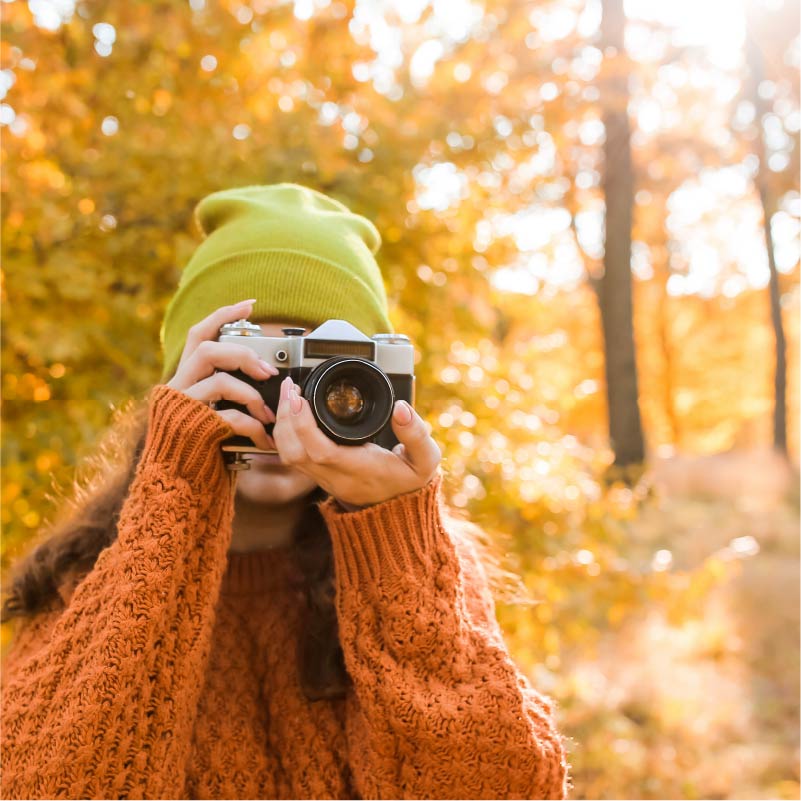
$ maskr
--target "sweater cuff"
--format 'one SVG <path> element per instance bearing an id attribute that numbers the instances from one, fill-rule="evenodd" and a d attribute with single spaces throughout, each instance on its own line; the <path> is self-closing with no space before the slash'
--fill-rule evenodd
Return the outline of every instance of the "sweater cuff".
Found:
<path id="1" fill-rule="evenodd" d="M 149 398 L 149 415 L 148 432 L 142 462 L 149 461 L 170 466 L 174 472 L 193 484 L 200 482 L 207 485 L 216 481 L 225 473 L 225 464 L 220 444 L 234 434 L 229 424 L 207 405 L 165 385 L 156 385 L 151 391 Z"/>
<path id="2" fill-rule="evenodd" d="M 445 545 L 448 537 L 442 526 L 440 513 L 442 477 L 439 471 L 423 488 L 353 512 L 344 510 L 334 498 L 330 498 L 318 505 L 331 535 L 337 576 L 340 583 L 355 587 L 373 584 L 405 574 L 428 575 L 439 562 L 441 552 L 451 550 Z"/>

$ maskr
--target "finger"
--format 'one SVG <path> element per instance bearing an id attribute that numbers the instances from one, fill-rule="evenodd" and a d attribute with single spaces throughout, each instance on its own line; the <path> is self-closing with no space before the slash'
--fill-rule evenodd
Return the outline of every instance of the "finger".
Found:
<path id="1" fill-rule="evenodd" d="M 289 391 L 292 381 L 288 376 L 281 385 L 278 405 L 276 411 L 276 422 L 272 432 L 282 463 L 298 466 L 308 461 L 308 456 L 294 429 L 291 418 Z"/>
<path id="2" fill-rule="evenodd" d="M 435 471 L 441 459 L 441 451 L 438 445 L 429 434 L 424 421 L 408 403 L 402 400 L 395 403 L 391 420 L 392 429 L 403 448 L 404 459 L 414 470 L 417 474 L 424 477 L 429 476 Z"/>
<path id="3" fill-rule="evenodd" d="M 216 340 L 219 334 L 219 329 L 226 323 L 248 317 L 252 312 L 255 299 L 250 299 L 231 305 L 221 307 L 193 326 L 189 329 L 180 362 L 193 353 L 202 340 Z"/>
<path id="4" fill-rule="evenodd" d="M 270 423 L 275 421 L 275 414 L 265 404 L 260 392 L 254 387 L 235 377 L 224 372 L 219 372 L 191 386 L 184 391 L 186 395 L 206 402 L 222 400 L 229 400 L 246 406 L 251 415 L 264 423 Z"/>
<path id="5" fill-rule="evenodd" d="M 352 449 L 337 444 L 322 432 L 316 421 L 307 400 L 299 395 L 298 387 L 288 382 L 289 410 L 289 418 L 294 434 L 302 445 L 310 461 L 318 465 L 331 465 L 338 462 L 342 462 L 342 451 Z"/>
<path id="6" fill-rule="evenodd" d="M 255 351 L 246 346 L 233 343 L 222 343 L 214 341 L 203 341 L 179 368 L 171 383 L 175 388 L 184 389 L 214 374 L 215 370 L 241 370 L 257 380 L 266 380 L 278 374 L 278 368 L 261 359 Z"/>
<path id="7" fill-rule="evenodd" d="M 236 434 L 247 437 L 252 440 L 253 444 L 257 447 L 267 451 L 276 451 L 277 449 L 273 438 L 268 435 L 264 429 L 263 425 L 256 419 L 240 411 L 232 409 L 218 411 L 217 414 L 228 423 Z"/>

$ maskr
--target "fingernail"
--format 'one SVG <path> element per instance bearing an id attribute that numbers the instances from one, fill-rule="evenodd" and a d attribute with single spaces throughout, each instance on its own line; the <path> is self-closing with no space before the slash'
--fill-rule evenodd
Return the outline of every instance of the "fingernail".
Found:
<path id="1" fill-rule="evenodd" d="M 247 304 L 251 304 L 255 303 L 257 299 L 249 299 L 247 300 L 243 300 L 236 304 L 237 306 L 241 306 Z"/>
<path id="2" fill-rule="evenodd" d="M 259 359 L 259 364 L 262 369 L 268 372 L 272 375 L 278 375 L 278 369 L 274 366 L 264 360 Z"/>
<path id="3" fill-rule="evenodd" d="M 280 388 L 280 395 L 279 397 L 281 401 L 285 400 L 288 396 L 288 392 L 289 388 L 292 384 L 291 378 L 287 375 L 282 382 Z"/>
<path id="4" fill-rule="evenodd" d="M 396 403 L 394 413 L 395 420 L 401 425 L 407 425 L 412 419 L 411 409 L 406 401 L 401 400 Z"/>
<path id="5" fill-rule="evenodd" d="M 268 422 L 275 422 L 275 415 L 272 409 L 268 406 L 265 403 L 263 407 L 266 415 L 268 419 Z"/>
<path id="6" fill-rule="evenodd" d="M 293 387 L 290 391 L 289 395 L 290 401 L 290 408 L 293 415 L 299 414 L 302 408 L 302 400 Z"/>

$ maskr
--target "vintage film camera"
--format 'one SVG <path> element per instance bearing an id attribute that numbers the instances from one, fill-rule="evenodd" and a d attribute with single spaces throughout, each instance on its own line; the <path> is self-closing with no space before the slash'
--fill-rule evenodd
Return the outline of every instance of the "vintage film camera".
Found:
<path id="1" fill-rule="evenodd" d="M 414 403 L 414 349 L 406 335 L 383 333 L 368 337 L 348 322 L 335 319 L 328 320 L 305 336 L 303 328 L 284 328 L 282 337 L 265 336 L 259 326 L 243 319 L 221 326 L 218 341 L 242 344 L 254 350 L 260 358 L 277 367 L 280 373 L 265 380 L 257 380 L 237 369 L 230 374 L 258 389 L 266 405 L 275 411 L 278 404 L 281 383 L 288 374 L 308 401 L 319 428 L 335 442 L 346 445 L 357 445 L 372 441 L 390 451 L 398 442 L 389 423 L 396 399 Z M 257 447 L 246 436 L 235 436 L 223 441 L 222 450 L 227 453 L 230 469 L 247 468 L 246 455 L 270 452 Z M 216 403 L 215 408 L 248 411 L 243 405 L 223 400 Z M 264 426 L 268 434 L 272 433 L 273 423 Z"/>

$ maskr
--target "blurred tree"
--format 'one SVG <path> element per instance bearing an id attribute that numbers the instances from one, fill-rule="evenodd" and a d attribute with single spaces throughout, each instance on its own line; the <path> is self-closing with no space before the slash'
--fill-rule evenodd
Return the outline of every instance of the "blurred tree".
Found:
<path id="1" fill-rule="evenodd" d="M 775 214 L 778 210 L 775 183 L 770 174 L 768 163 L 768 147 L 765 141 L 765 127 L 772 112 L 764 91 L 768 87 L 765 60 L 766 49 L 773 54 L 772 74 L 784 72 L 782 59 L 775 56 L 785 54 L 790 43 L 787 36 L 798 30 L 798 9 L 796 3 L 780 9 L 781 13 L 765 14 L 752 7 L 748 10 L 745 47 L 747 75 L 744 81 L 743 94 L 752 104 L 758 130 L 753 139 L 753 152 L 757 159 L 755 184 L 763 215 L 763 227 L 769 274 L 768 293 L 775 346 L 773 417 L 773 444 L 775 449 L 787 457 L 787 349 L 782 310 L 780 281 L 771 226 Z"/>
<path id="2" fill-rule="evenodd" d="M 614 466 L 624 468 L 642 463 L 645 453 L 639 406 L 637 371 L 634 343 L 631 278 L 631 242 L 633 187 L 628 109 L 630 64 L 625 54 L 624 43 L 625 18 L 622 0 L 603 0 L 602 43 L 605 61 L 602 89 L 603 120 L 606 134 L 604 148 L 603 188 L 605 207 L 604 270 L 600 285 L 600 306 L 603 325 L 610 440 L 615 456 Z"/>

